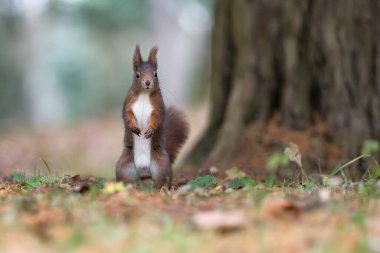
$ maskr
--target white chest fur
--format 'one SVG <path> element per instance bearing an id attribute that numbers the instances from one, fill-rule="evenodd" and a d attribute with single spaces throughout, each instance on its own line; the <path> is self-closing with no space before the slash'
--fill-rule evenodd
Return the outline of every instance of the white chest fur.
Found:
<path id="1" fill-rule="evenodd" d="M 143 93 L 139 95 L 139 96 L 134 104 L 133 103 L 132 109 L 136 119 L 137 126 L 141 131 L 140 137 L 133 133 L 134 143 L 134 159 L 135 165 L 137 169 L 146 168 L 150 168 L 151 158 L 151 139 L 145 139 L 144 134 L 148 128 L 149 124 L 150 118 L 153 108 L 150 101 L 149 94 L 147 93 Z"/>

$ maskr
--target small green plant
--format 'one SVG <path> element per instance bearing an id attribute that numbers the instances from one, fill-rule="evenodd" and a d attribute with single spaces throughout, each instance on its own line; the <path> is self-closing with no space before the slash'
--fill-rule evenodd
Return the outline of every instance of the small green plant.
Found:
<path id="1" fill-rule="evenodd" d="M 274 186 L 274 185 L 276 181 L 276 177 L 273 175 L 271 176 L 269 176 L 265 178 L 264 182 L 265 186 L 270 187 Z"/>
<path id="2" fill-rule="evenodd" d="M 317 184 L 309 180 L 305 180 L 303 184 L 305 190 L 312 190 L 316 188 L 317 186 Z"/>
<path id="3" fill-rule="evenodd" d="M 10 176 L 12 180 L 16 183 L 22 184 L 26 186 L 29 189 L 37 188 L 45 184 L 54 184 L 59 180 L 56 178 L 54 178 L 46 176 L 26 176 L 24 172 L 13 172 Z"/>
<path id="4" fill-rule="evenodd" d="M 199 176 L 192 180 L 188 183 L 191 187 L 192 188 L 207 188 L 213 186 L 217 184 L 217 180 L 214 176 L 210 175 L 205 175 L 207 176 Z"/>
<path id="5" fill-rule="evenodd" d="M 360 193 L 362 197 L 378 197 L 380 194 L 380 187 L 378 179 L 380 176 L 380 167 L 372 167 L 369 171 L 368 177 L 362 182 L 359 183 L 359 193 Z"/>
<path id="6" fill-rule="evenodd" d="M 97 177 L 96 180 L 97 178 L 95 186 L 99 188 L 103 188 L 106 182 L 106 179 L 101 177 Z"/>
<path id="7" fill-rule="evenodd" d="M 27 177 L 25 181 L 25 185 L 26 185 L 28 189 L 38 188 L 39 187 L 46 184 L 53 184 L 57 182 L 57 179 L 45 176 L 30 176 L 32 177 Z"/>
<path id="8" fill-rule="evenodd" d="M 374 153 L 378 152 L 380 149 L 380 142 L 376 140 L 367 140 L 363 143 L 361 151 L 361 155 L 372 155 Z"/>
<path id="9" fill-rule="evenodd" d="M 258 184 L 252 179 L 246 176 L 245 177 L 241 177 L 235 178 L 231 180 L 228 186 L 228 188 L 237 189 L 243 188 L 245 187 L 254 186 Z"/>
<path id="10" fill-rule="evenodd" d="M 144 185 L 143 183 L 143 188 L 145 192 L 154 192 L 156 189 L 154 181 L 150 181 L 146 182 Z"/>
<path id="11" fill-rule="evenodd" d="M 369 179 L 378 180 L 376 179 L 380 178 L 380 167 L 376 166 L 377 167 L 372 167 L 369 171 Z"/>
<path id="12" fill-rule="evenodd" d="M 270 156 L 267 160 L 266 166 L 269 171 L 274 171 L 278 169 L 280 167 L 286 167 L 289 163 L 289 159 L 287 155 L 283 153 L 277 152 L 276 152 L 271 155 Z"/>
<path id="13" fill-rule="evenodd" d="M 12 172 L 10 176 L 12 180 L 16 183 L 21 183 L 25 182 L 26 178 L 25 173 L 21 172 Z"/>

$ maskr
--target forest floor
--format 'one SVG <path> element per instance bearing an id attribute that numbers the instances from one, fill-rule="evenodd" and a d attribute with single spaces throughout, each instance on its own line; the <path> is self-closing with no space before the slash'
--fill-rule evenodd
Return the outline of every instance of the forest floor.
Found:
<path id="1" fill-rule="evenodd" d="M 13 173 L 11 177 L 3 177 L 0 185 L 0 252 L 7 252 L 380 252 L 380 189 L 378 183 L 370 180 L 362 183 L 346 185 L 336 177 L 325 180 L 323 184 L 307 184 L 296 186 L 268 179 L 264 182 L 258 183 L 247 177 L 239 170 L 233 169 L 228 172 L 230 178 L 219 180 L 212 176 L 200 176 L 176 189 L 169 189 L 154 190 L 149 181 L 135 186 L 127 186 L 100 178 L 75 176 L 56 177 L 38 176 L 27 177 L 21 173 Z"/>
<path id="2" fill-rule="evenodd" d="M 115 164 L 122 147 L 122 126 L 118 116 L 109 119 L 91 120 L 67 127 L 46 129 L 35 133 L 17 131 L 0 135 L 0 252 L 228 252 L 380 252 L 380 168 L 376 161 L 367 157 L 372 167 L 367 170 L 366 177 L 356 180 L 349 178 L 349 165 L 342 163 L 339 148 L 320 139 L 324 132 L 322 125 L 300 132 L 277 128 L 273 121 L 266 129 L 254 123 L 244 134 L 242 148 L 237 158 L 224 168 L 206 165 L 188 173 L 176 173 L 173 189 L 155 190 L 149 181 L 127 186 L 113 181 Z M 184 154 L 196 140 L 205 125 L 205 114 L 203 109 L 201 114 L 189 112 L 193 131 Z M 369 142 L 363 145 L 363 153 L 379 152 L 379 143 Z M 305 168 L 308 177 L 300 181 L 301 170 Z"/>

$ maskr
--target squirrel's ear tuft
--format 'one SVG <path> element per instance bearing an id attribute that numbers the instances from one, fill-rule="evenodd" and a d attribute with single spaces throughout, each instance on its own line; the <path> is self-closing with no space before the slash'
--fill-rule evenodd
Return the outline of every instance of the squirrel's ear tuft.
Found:
<path id="1" fill-rule="evenodd" d="M 133 70 L 136 71 L 139 66 L 140 66 L 142 62 L 142 58 L 140 50 L 139 45 L 136 45 L 135 51 L 133 57 Z"/>
<path id="2" fill-rule="evenodd" d="M 157 60 L 156 55 L 157 57 L 158 47 L 156 46 L 152 48 L 149 54 L 149 59 L 148 57 L 149 64 L 150 62 L 153 66 L 157 67 Z"/>

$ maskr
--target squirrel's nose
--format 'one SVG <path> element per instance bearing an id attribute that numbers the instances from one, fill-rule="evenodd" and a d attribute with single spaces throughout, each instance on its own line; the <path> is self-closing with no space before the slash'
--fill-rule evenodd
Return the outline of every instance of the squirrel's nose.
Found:
<path id="1" fill-rule="evenodd" d="M 148 79 L 145 83 L 147 87 L 149 87 L 151 83 Z"/>

